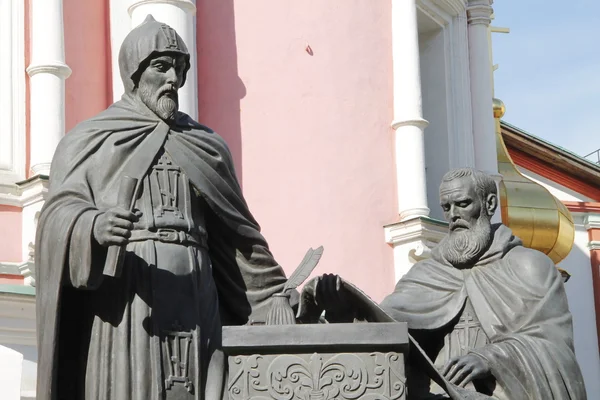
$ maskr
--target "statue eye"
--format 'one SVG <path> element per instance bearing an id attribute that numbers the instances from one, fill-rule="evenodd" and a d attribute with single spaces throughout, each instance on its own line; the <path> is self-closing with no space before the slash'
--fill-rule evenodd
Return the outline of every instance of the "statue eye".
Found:
<path id="1" fill-rule="evenodd" d="M 457 206 L 463 208 L 467 207 L 471 204 L 471 200 L 464 200 L 457 203 Z"/>
<path id="2" fill-rule="evenodd" d="M 450 208 L 449 204 L 442 204 L 441 206 L 444 212 L 448 212 L 450 209 Z"/>

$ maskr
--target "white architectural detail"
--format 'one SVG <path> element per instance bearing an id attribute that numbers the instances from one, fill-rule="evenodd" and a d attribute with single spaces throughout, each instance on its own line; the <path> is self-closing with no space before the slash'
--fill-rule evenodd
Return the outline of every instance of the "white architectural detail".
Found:
<path id="1" fill-rule="evenodd" d="M 24 39 L 25 35 L 24 1 L 0 1 L 0 42 L 4 54 L 0 59 L 0 194 L 4 192 L 4 185 L 8 185 L 25 178 L 26 142 L 26 132 L 25 63 Z"/>
<path id="2" fill-rule="evenodd" d="M 195 17 L 196 10 L 195 1 L 187 0 L 140 0 L 133 3 L 128 9 L 129 14 L 131 17 L 131 27 L 137 27 L 150 13 L 158 21 L 163 22 L 167 24 L 177 31 L 184 41 L 190 54 L 190 62 L 192 67 L 188 70 L 185 85 L 179 90 L 179 109 L 189 115 L 196 121 L 198 113 L 197 86 L 197 69 Z"/>
<path id="3" fill-rule="evenodd" d="M 36 175 L 49 175 L 50 166 L 56 147 L 65 133 L 65 80 L 71 73 L 70 68 L 65 64 L 63 18 L 63 7 L 62 0 L 31 1 L 31 64 L 27 69 L 30 79 L 30 152 L 31 174 Z"/>
<path id="4" fill-rule="evenodd" d="M 464 9 L 455 17 L 450 24 L 445 28 L 447 41 L 446 62 L 448 78 L 449 77 L 447 97 L 449 124 L 449 169 L 464 167 L 475 167 L 475 158 L 473 132 L 471 100 L 471 87 L 469 67 L 469 51 L 467 39 L 467 16 Z"/>
<path id="5" fill-rule="evenodd" d="M 493 101 L 492 69 L 489 50 L 488 32 L 493 10 L 491 6 L 493 0 L 469 0 L 467 8 L 468 26 L 468 35 L 471 87 L 472 124 L 475 155 L 475 167 L 491 175 L 498 175 L 495 133 L 495 124 L 493 116 Z"/>
<path id="6" fill-rule="evenodd" d="M 126 36 L 131 31 L 131 20 L 128 12 L 128 8 L 131 4 L 133 0 L 109 0 L 110 25 L 111 59 L 112 93 L 114 102 L 118 101 L 124 93 L 124 87 L 120 75 L 118 60 L 120 48 Z"/>
<path id="7" fill-rule="evenodd" d="M 0 292 L 0 345 L 12 345 L 37 346 L 36 334 L 35 296 L 26 294 L 8 293 Z M 31 287 L 27 290 L 33 290 Z"/>
<path id="8" fill-rule="evenodd" d="M 584 225 L 586 230 L 595 229 L 600 229 L 600 215 L 598 214 L 588 214 L 587 216 L 586 214 L 584 221 Z"/>
<path id="9" fill-rule="evenodd" d="M 39 202 L 43 201 L 48 190 L 48 180 L 36 178 L 14 184 L 6 185 L 0 184 L 0 204 L 12 206 L 23 207 Z"/>
<path id="10" fill-rule="evenodd" d="M 394 261 L 395 277 L 396 281 L 406 274 L 411 267 L 416 262 L 429 257 L 431 249 L 447 234 L 448 228 L 446 223 L 428 218 L 415 218 L 410 220 L 389 225 L 384 227 L 385 237 L 386 242 L 392 245 L 394 249 Z"/>
<path id="11" fill-rule="evenodd" d="M 395 148 L 396 170 L 398 197 L 398 212 L 402 221 L 416 217 L 429 215 L 429 209 L 427 205 L 427 190 L 425 172 L 424 137 L 424 130 L 428 123 L 423 117 L 420 74 L 418 29 L 417 24 L 417 12 L 415 0 L 393 0 L 392 5 L 392 32 L 394 119 L 391 126 L 395 131 Z M 411 196 L 406 196 L 403 192 L 406 188 L 410 188 Z"/>
<path id="12" fill-rule="evenodd" d="M 8 400 L 21 400 L 21 381 L 23 361 L 23 355 L 20 353 L 4 346 L 0 345 L 0 398 Z"/>

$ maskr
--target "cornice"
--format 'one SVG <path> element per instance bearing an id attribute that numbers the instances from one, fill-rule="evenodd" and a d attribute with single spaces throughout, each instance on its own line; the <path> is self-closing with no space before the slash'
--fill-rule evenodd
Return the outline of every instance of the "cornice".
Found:
<path id="1" fill-rule="evenodd" d="M 430 0 L 417 0 L 417 7 L 422 11 L 428 15 L 435 21 L 442 26 L 451 21 L 453 17 L 457 16 L 466 10 L 466 0 L 438 0 L 434 1 Z"/>
<path id="2" fill-rule="evenodd" d="M 438 243 L 447 233 L 448 229 L 447 223 L 427 218 L 422 217 L 420 218 L 414 218 L 406 221 L 394 223 L 384 226 L 385 238 L 386 242 L 395 246 L 406 243 L 417 241 L 421 241 L 430 242 L 434 244 Z"/>
<path id="3" fill-rule="evenodd" d="M 11 184 L 0 183 L 0 204 L 19 207 L 24 207 L 37 202 L 43 201 L 48 190 L 49 181 L 47 176 L 43 175 L 39 175 L 24 181 Z"/>
<path id="4" fill-rule="evenodd" d="M 52 61 L 44 63 L 33 63 L 25 70 L 31 78 L 37 74 L 44 73 L 52 74 L 63 79 L 67 79 L 71 75 L 72 71 L 69 66 L 62 62 L 58 61 Z"/>
<path id="5" fill-rule="evenodd" d="M 592 214 L 586 215 L 585 219 L 584 220 L 584 226 L 586 230 L 596 229 L 600 229 L 600 210 L 598 214 Z"/>

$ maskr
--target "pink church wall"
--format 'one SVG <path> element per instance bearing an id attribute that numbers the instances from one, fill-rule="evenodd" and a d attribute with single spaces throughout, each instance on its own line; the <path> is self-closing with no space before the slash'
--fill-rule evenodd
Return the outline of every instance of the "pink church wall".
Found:
<path id="1" fill-rule="evenodd" d="M 22 230 L 21 217 L 21 208 L 12 206 L 0 205 L 0 261 L 5 262 L 22 262 L 21 247 Z"/>
<path id="2" fill-rule="evenodd" d="M 66 62 L 72 70 L 72 74 L 65 83 L 66 132 L 70 130 L 78 123 L 93 116 L 107 107 L 111 102 L 112 96 L 109 90 L 110 84 L 110 67 L 111 58 L 109 47 L 110 37 L 107 16 L 107 0 L 63 0 L 63 12 L 65 35 L 65 54 Z"/>
<path id="3" fill-rule="evenodd" d="M 325 246 L 325 254 L 315 273 L 334 272 L 356 283 L 378 301 L 393 289 L 394 282 L 392 249 L 384 241 L 383 225 L 396 220 L 396 206 L 393 151 L 392 114 L 391 27 L 389 3 L 356 0 L 340 3 L 315 0 L 291 3 L 272 0 L 255 2 L 213 1 L 197 1 L 197 33 L 199 85 L 199 119 L 225 137 L 231 147 L 247 200 L 278 260 L 289 274 L 298 265 L 308 247 Z"/>

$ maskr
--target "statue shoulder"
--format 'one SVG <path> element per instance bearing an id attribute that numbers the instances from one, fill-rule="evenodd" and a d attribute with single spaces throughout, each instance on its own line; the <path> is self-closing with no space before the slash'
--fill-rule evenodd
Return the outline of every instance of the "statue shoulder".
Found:
<path id="1" fill-rule="evenodd" d="M 548 279 L 556 277 L 559 273 L 553 261 L 546 255 L 539 251 L 521 246 L 517 246 L 508 252 L 505 258 L 511 265 L 522 280 L 532 282 L 542 282 Z"/>

